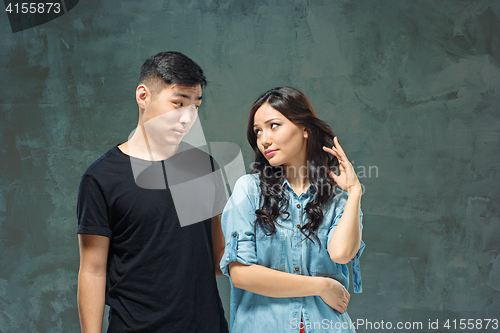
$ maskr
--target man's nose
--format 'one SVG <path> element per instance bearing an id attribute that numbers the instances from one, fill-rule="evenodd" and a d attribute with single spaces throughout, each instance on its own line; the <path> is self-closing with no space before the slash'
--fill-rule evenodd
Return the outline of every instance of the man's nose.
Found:
<path id="1" fill-rule="evenodd" d="M 181 112 L 179 120 L 180 123 L 185 124 L 191 124 L 196 119 L 197 115 L 197 109 L 196 105 L 193 104 L 185 107 L 180 110 Z"/>

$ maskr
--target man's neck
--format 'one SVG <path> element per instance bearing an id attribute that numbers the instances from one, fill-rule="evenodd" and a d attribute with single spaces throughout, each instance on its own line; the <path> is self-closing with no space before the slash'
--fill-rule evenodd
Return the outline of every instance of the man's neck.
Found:
<path id="1" fill-rule="evenodd" d="M 159 145 L 154 142 L 149 140 L 142 128 L 138 126 L 132 137 L 126 142 L 119 146 L 118 147 L 121 151 L 127 155 L 137 158 L 150 161 L 158 161 L 165 160 L 171 157 L 178 151 L 179 145 Z"/>

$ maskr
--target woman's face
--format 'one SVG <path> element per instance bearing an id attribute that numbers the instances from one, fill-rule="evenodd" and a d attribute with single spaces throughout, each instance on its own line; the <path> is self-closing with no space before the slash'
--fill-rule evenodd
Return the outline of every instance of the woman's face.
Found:
<path id="1" fill-rule="evenodd" d="M 264 103 L 256 112 L 254 116 L 254 132 L 256 136 L 258 149 L 266 158 L 272 166 L 298 166 L 305 165 L 306 161 L 306 145 L 308 134 L 304 127 L 295 124 L 267 103 Z"/>

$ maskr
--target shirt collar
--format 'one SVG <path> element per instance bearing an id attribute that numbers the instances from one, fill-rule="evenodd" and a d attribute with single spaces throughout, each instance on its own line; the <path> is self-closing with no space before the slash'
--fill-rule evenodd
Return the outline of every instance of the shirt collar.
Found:
<path id="1" fill-rule="evenodd" d="M 305 198 L 306 198 L 315 194 L 315 189 L 313 185 L 311 184 L 310 183 L 307 190 L 298 197 L 302 196 Z M 295 194 L 291 186 L 286 178 L 285 176 L 282 185 L 283 188 L 292 194 Z"/>

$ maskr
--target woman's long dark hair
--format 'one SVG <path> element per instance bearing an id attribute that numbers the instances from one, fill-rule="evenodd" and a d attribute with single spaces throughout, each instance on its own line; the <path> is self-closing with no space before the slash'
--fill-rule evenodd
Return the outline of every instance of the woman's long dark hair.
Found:
<path id="1" fill-rule="evenodd" d="M 320 242 L 316 232 L 323 221 L 324 212 L 328 207 L 335 193 L 336 184 L 333 179 L 329 176 L 328 171 L 338 167 L 338 161 L 336 157 L 323 151 L 322 146 L 333 147 L 334 133 L 328 124 L 318 118 L 306 96 L 298 90 L 292 87 L 285 86 L 274 88 L 262 94 L 254 103 L 251 108 L 247 130 L 247 139 L 255 153 L 255 161 L 252 172 L 259 173 L 261 194 L 263 199 L 262 207 L 256 210 L 256 220 L 254 224 L 255 231 L 258 224 L 268 236 L 276 233 L 277 218 L 281 215 L 290 215 L 286 210 L 290 201 L 282 186 L 285 176 L 282 166 L 271 166 L 265 157 L 258 148 L 256 135 L 254 131 L 254 117 L 256 112 L 263 104 L 267 103 L 293 123 L 304 127 L 308 133 L 306 148 L 307 172 L 308 178 L 314 189 L 315 197 L 305 206 L 305 213 L 309 217 L 309 222 L 301 227 L 301 231 L 307 238 L 313 242 L 312 236 Z"/>

